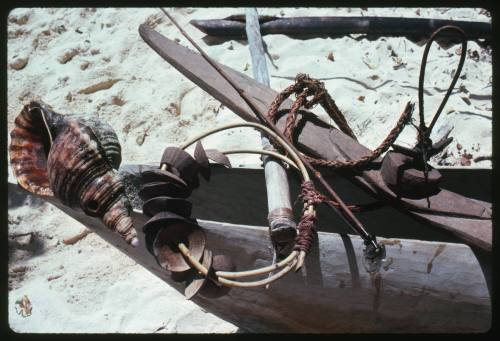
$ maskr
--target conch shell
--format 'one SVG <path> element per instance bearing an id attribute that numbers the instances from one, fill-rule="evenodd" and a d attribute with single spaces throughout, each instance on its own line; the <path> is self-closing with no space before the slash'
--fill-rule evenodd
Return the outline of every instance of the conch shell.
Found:
<path id="1" fill-rule="evenodd" d="M 123 185 L 115 170 L 119 167 L 121 160 L 121 148 L 116 134 L 108 124 L 95 120 L 62 115 L 56 113 L 43 103 L 33 101 L 24 107 L 15 120 L 15 127 L 11 132 L 10 159 L 13 170 L 19 184 L 25 189 L 40 196 L 55 196 L 64 204 L 71 207 L 79 207 L 89 216 L 99 217 L 110 230 L 118 232 L 128 243 L 135 246 L 139 243 L 130 215 L 130 204 L 126 196 Z"/>

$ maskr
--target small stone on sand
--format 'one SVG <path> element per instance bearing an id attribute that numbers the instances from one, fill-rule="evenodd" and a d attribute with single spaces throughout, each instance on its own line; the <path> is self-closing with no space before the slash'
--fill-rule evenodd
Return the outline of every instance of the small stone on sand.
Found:
<path id="1" fill-rule="evenodd" d="M 20 58 L 16 58 L 13 62 L 12 61 L 9 65 L 12 69 L 19 70 L 23 69 L 27 64 L 29 59 L 28 57 L 18 57 Z"/>

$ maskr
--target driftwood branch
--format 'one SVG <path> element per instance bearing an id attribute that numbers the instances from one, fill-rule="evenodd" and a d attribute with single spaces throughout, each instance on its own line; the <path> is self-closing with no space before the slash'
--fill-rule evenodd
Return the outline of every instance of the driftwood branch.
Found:
<path id="1" fill-rule="evenodd" d="M 486 155 L 482 156 L 479 156 L 475 158 L 474 157 L 474 162 L 477 162 L 489 160 L 491 161 L 492 159 L 492 155 Z"/>
<path id="2" fill-rule="evenodd" d="M 92 230 L 86 229 L 85 230 L 74 236 L 63 240 L 63 243 L 67 245 L 72 245 L 76 243 L 87 236 L 88 234 L 92 233 Z"/>
<path id="3" fill-rule="evenodd" d="M 417 18 L 379 17 L 343 17 L 327 16 L 323 17 L 266 18 L 260 22 L 261 35 L 275 34 L 298 35 L 302 36 L 313 35 L 332 35 L 365 34 L 399 36 L 428 36 L 441 26 L 450 25 L 458 26 L 466 32 L 468 39 L 491 38 L 492 30 L 490 23 L 452 20 Z M 244 20 L 237 20 L 233 17 L 224 19 L 193 20 L 189 22 L 203 32 L 211 36 L 223 36 L 242 37 L 246 36 Z"/>

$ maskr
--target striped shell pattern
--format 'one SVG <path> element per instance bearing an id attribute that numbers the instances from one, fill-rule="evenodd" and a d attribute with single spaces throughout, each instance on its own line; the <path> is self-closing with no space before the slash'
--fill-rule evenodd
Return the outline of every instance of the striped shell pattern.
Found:
<path id="1" fill-rule="evenodd" d="M 11 132 L 10 159 L 14 174 L 22 187 L 30 192 L 43 196 L 54 196 L 67 206 L 81 208 L 87 215 L 100 218 L 109 229 L 117 232 L 130 244 L 135 246 L 139 243 L 130 215 L 130 205 L 124 191 L 124 187 L 116 171 L 121 163 L 121 148 L 116 134 L 109 125 L 98 120 L 58 114 L 43 103 L 32 101 L 24 107 L 15 120 L 15 127 Z"/>

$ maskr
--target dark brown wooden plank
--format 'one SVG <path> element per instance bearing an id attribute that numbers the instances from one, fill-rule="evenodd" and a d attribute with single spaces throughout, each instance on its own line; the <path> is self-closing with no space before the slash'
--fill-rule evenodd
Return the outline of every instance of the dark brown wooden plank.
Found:
<path id="1" fill-rule="evenodd" d="M 284 238 L 286 242 L 296 235 L 296 223 L 292 214 L 292 207 L 287 173 L 282 162 L 270 156 L 262 156 L 263 168 L 264 166 L 268 204 L 268 224 L 271 230 L 271 233 L 275 241 L 280 241 Z M 270 86 L 270 83 L 266 59 L 260 30 L 258 13 L 256 8 L 247 8 L 245 11 L 246 30 L 251 58 L 254 79 L 260 83 Z M 277 151 L 271 143 L 267 135 L 261 132 L 261 141 L 262 149 L 270 151 Z"/>
<path id="2" fill-rule="evenodd" d="M 391 190 L 387 187 L 378 170 L 363 171 L 360 175 L 353 176 L 353 180 L 361 184 L 368 183 L 375 195 L 383 197 L 399 207 L 406 210 L 437 227 L 447 230 L 463 240 L 484 250 L 491 251 L 492 243 L 492 215 L 491 204 L 474 200 L 444 189 L 440 190 L 437 194 L 421 199 L 400 198 Z M 342 160 L 357 159 L 369 154 L 370 150 L 355 141 L 338 130 L 334 129 L 308 121 L 306 122 L 302 131 L 298 138 L 298 145 L 304 150 L 311 151 L 323 158 L 334 160 L 338 159 Z M 285 122 L 281 120 L 281 127 Z"/>
<path id="3" fill-rule="evenodd" d="M 267 198 L 264 172 L 262 168 L 228 168 L 211 163 L 211 178 L 209 182 L 201 181 L 200 187 L 193 191 L 189 199 L 193 204 L 193 216 L 201 219 L 248 225 L 268 225 L 266 214 L 267 210 Z M 460 239 L 443 229 L 433 228 L 426 220 L 413 218 L 403 210 L 398 210 L 392 205 L 386 204 L 372 210 L 358 213 L 357 216 L 367 229 L 376 236 L 446 242 L 460 242 Z M 373 197 L 344 177 L 333 174 L 325 174 L 325 178 L 336 190 L 341 197 L 348 203 L 369 204 L 375 201 Z M 455 169 L 443 171 L 445 178 L 452 180 L 450 189 L 467 194 L 471 191 L 461 187 L 469 181 L 481 177 L 475 182 L 479 185 L 489 186 L 488 181 L 491 177 L 491 171 L 481 170 L 471 170 L 465 174 Z M 331 209 L 324 205 L 319 205 L 316 226 L 319 231 L 342 233 L 351 233 L 349 225 Z M 142 204 L 136 193 L 140 184 L 140 169 L 144 169 L 145 165 L 125 165 L 120 168 L 119 174 L 126 177 L 127 183 L 131 184 L 126 187 L 134 201 L 134 207 L 140 209 Z M 297 198 L 300 192 L 300 179 L 290 173 L 290 188 L 292 198 Z M 301 206 L 299 201 L 294 206 L 294 217 L 300 217 Z M 461 182 L 456 181 L 460 178 Z"/>

